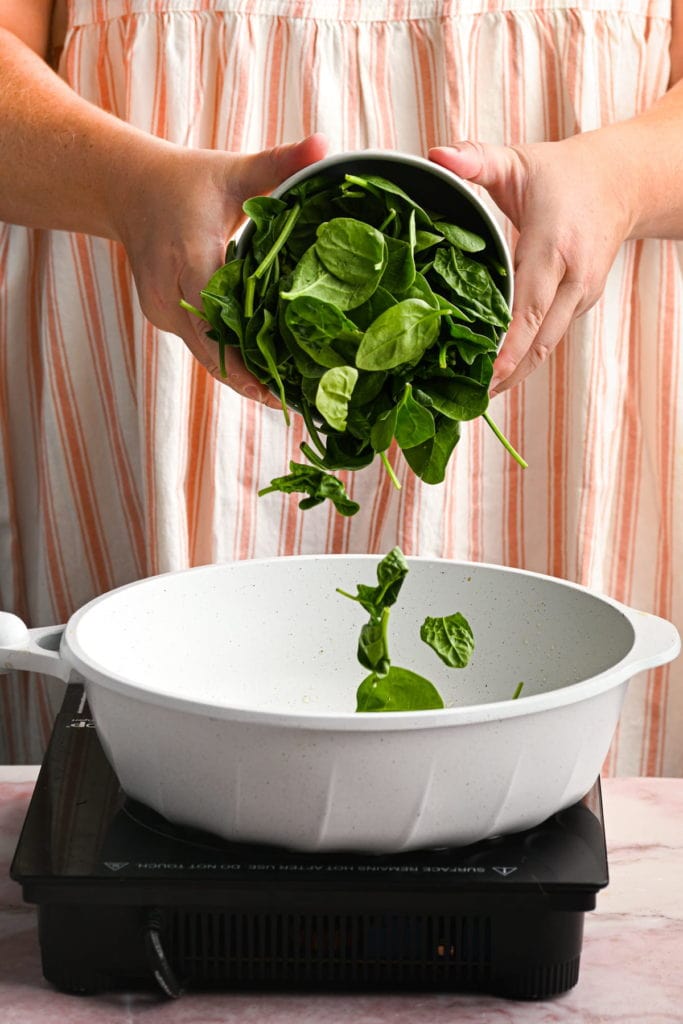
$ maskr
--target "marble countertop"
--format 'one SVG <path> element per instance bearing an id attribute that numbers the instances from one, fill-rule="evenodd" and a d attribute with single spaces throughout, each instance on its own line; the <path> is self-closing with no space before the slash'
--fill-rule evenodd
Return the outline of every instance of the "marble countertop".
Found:
<path id="1" fill-rule="evenodd" d="M 587 913 L 580 976 L 576 988 L 547 1003 L 513 1002 L 482 996 L 443 994 L 282 995 L 276 994 L 186 994 L 174 1003 L 150 993 L 113 993 L 92 997 L 75 997 L 56 992 L 42 979 L 35 909 L 23 903 L 20 888 L 8 878 L 8 871 L 37 771 L 27 767 L 0 768 L 0 1024 L 190 1024 L 453 1024 L 565 1024 L 683 1024 L 683 779 L 603 779 L 603 793 L 611 883 L 598 897 L 597 911 Z"/>

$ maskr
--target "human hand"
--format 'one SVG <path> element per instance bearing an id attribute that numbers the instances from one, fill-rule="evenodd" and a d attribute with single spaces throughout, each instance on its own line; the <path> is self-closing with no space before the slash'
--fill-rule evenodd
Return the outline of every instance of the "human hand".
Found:
<path id="1" fill-rule="evenodd" d="M 123 243 L 129 258 L 143 313 L 156 327 L 180 336 L 196 358 L 215 378 L 245 396 L 279 408 L 281 403 L 244 367 L 238 350 L 229 348 L 225 352 L 227 379 L 219 373 L 217 344 L 205 335 L 209 326 L 179 306 L 181 298 L 201 309 L 200 291 L 218 267 L 224 263 L 227 243 L 243 219 L 242 203 L 248 198 L 268 193 L 297 170 L 323 157 L 327 146 L 324 137 L 315 134 L 301 142 L 245 156 L 216 150 L 188 149 L 155 140 L 129 181 L 127 200 L 116 215 L 116 234 Z"/>
<path id="2" fill-rule="evenodd" d="M 492 395 L 517 385 L 549 356 L 575 318 L 588 310 L 599 298 L 620 244 L 629 236 L 634 217 L 623 180 L 615 180 L 623 165 L 615 148 L 613 134 L 608 145 L 599 130 L 560 141 L 512 147 L 465 141 L 452 146 L 431 149 L 428 157 L 466 179 L 483 186 L 519 232 L 514 259 L 515 283 L 511 325 L 495 362 L 490 391 Z"/>

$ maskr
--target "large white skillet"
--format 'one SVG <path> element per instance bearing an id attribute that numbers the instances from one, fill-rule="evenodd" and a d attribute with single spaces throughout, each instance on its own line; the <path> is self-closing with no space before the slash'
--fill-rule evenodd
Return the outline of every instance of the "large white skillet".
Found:
<path id="1" fill-rule="evenodd" d="M 200 827 L 232 840 L 269 842 L 307 850 L 348 849 L 383 852 L 470 842 L 492 835 L 531 827 L 585 795 L 598 775 L 617 724 L 628 680 L 638 672 L 674 659 L 681 648 L 678 632 L 668 621 L 632 609 L 566 581 L 500 566 L 410 558 L 410 571 L 391 617 L 391 659 L 432 679 L 449 705 L 444 710 L 386 714 L 355 714 L 355 690 L 365 672 L 356 660 L 357 637 L 366 613 L 335 591 L 374 581 L 377 555 L 291 557 L 228 563 L 149 578 L 107 593 L 83 607 L 62 627 L 27 630 L 18 618 L 4 614 L 0 628 L 0 671 L 14 668 L 48 673 L 63 680 L 83 679 L 99 737 L 125 791 L 175 822 Z M 418 637 L 425 615 L 445 615 L 460 610 L 472 624 L 477 647 L 465 670 L 448 669 Z M 520 680 L 525 684 L 521 699 L 510 699 Z"/>

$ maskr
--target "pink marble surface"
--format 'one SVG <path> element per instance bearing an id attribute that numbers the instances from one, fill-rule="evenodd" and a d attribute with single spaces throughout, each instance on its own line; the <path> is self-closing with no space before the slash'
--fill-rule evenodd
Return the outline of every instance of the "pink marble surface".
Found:
<path id="1" fill-rule="evenodd" d="M 0 768 L 0 1024 L 225 1024 L 454 1024 L 613 1024 L 683 1024 L 683 779 L 606 779 L 603 788 L 611 879 L 609 887 L 598 896 L 598 909 L 587 916 L 579 985 L 559 999 L 541 1003 L 513 1002 L 478 996 L 428 995 L 186 995 L 176 1002 L 142 994 L 115 994 L 84 998 L 58 994 L 42 979 L 34 909 L 23 904 L 19 888 L 6 877 L 33 784 Z"/>

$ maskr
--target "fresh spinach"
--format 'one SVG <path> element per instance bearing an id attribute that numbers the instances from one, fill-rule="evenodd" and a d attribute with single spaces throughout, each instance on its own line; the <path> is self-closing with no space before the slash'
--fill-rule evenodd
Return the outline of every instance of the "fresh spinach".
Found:
<path id="1" fill-rule="evenodd" d="M 459 613 L 444 617 L 427 617 L 422 626 L 420 632 L 421 639 L 430 646 L 444 663 L 450 667 L 461 668 L 467 665 L 473 652 L 474 642 L 472 631 L 466 619 Z"/>
<path id="2" fill-rule="evenodd" d="M 357 691 L 357 712 L 386 712 L 440 709 L 444 707 L 443 701 L 434 685 L 425 678 L 408 669 L 397 666 L 390 666 L 384 677 L 373 672 L 362 681 Z"/>
<path id="3" fill-rule="evenodd" d="M 417 363 L 439 335 L 439 318 L 446 313 L 440 309 L 435 309 L 422 300 L 413 298 L 401 301 L 380 314 L 365 332 L 356 355 L 356 363 L 359 368 L 367 370 L 388 370 L 404 364 Z"/>
<path id="4" fill-rule="evenodd" d="M 371 670 L 356 690 L 357 712 L 379 712 L 424 710 L 444 707 L 443 700 L 432 683 L 411 670 L 392 664 L 389 653 L 388 632 L 390 609 L 396 602 L 409 568 L 401 549 L 395 546 L 377 565 L 377 586 L 358 584 L 355 596 L 337 587 L 340 594 L 360 604 L 369 615 L 369 619 L 361 629 L 357 651 L 357 659 L 363 667 Z M 470 626 L 460 612 L 450 616 L 439 618 L 427 617 L 420 630 L 420 636 L 449 667 L 460 668 L 467 666 L 474 648 L 474 640 Z"/>
<path id="5" fill-rule="evenodd" d="M 351 218 L 336 218 L 323 224 L 318 228 L 315 249 L 317 256 L 329 272 L 341 280 L 352 284 L 363 285 L 370 279 L 383 275 L 387 259 L 387 246 L 383 234 L 372 226 Z"/>
<path id="6" fill-rule="evenodd" d="M 270 486 L 259 491 L 259 496 L 277 490 L 286 493 L 302 492 L 309 495 L 299 502 L 299 508 L 305 510 L 321 503 L 327 499 L 331 500 L 339 513 L 345 516 L 353 516 L 359 509 L 358 504 L 349 498 L 342 482 L 336 477 L 315 467 L 290 461 L 290 473 L 286 476 L 273 480 Z"/>
<path id="7" fill-rule="evenodd" d="M 351 366 L 342 366 L 328 369 L 320 379 L 316 395 L 316 405 L 327 422 L 332 428 L 342 432 L 346 431 L 349 404 L 358 376 L 358 370 Z"/>
<path id="8" fill-rule="evenodd" d="M 394 440 L 411 470 L 426 484 L 441 483 L 465 421 L 482 416 L 519 465 L 527 465 L 488 416 L 488 391 L 495 354 L 511 317 L 500 287 L 505 273 L 483 237 L 422 206 L 397 185 L 378 175 L 347 174 L 342 178 L 319 173 L 289 190 L 281 199 L 261 196 L 248 200 L 243 207 L 252 222 L 248 241 L 239 259 L 234 241 L 229 244 L 225 265 L 217 270 L 201 293 L 202 311 L 182 301 L 184 309 L 207 320 L 225 376 L 225 348 L 237 348 L 247 369 L 279 397 L 287 423 L 289 407 L 302 413 L 313 446 L 303 441 L 300 448 L 311 467 L 296 463 L 290 474 L 276 478 L 258 494 L 304 492 L 303 510 L 330 499 L 342 515 L 352 515 L 359 509 L 332 474 L 341 469 L 356 471 L 370 464 L 378 454 L 394 484 L 400 486 L 388 455 Z"/>

